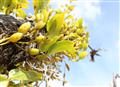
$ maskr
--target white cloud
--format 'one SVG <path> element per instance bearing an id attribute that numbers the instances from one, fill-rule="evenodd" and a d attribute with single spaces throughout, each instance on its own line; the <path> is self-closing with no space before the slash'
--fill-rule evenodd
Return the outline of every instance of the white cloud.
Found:
<path id="1" fill-rule="evenodd" d="M 68 0 L 51 0 L 50 6 L 51 5 L 53 7 L 55 7 L 55 9 L 60 8 L 61 4 L 62 5 L 68 4 Z"/>
<path id="2" fill-rule="evenodd" d="M 75 2 L 76 6 L 76 7 L 73 13 L 74 13 L 75 16 L 80 17 L 84 17 L 85 19 L 92 20 L 92 21 L 96 19 L 97 17 L 97 16 L 101 15 L 101 10 L 100 1 L 98 0 L 93 0 L 91 1 L 86 0 L 82 1 L 79 1 Z"/>
<path id="3" fill-rule="evenodd" d="M 75 9 L 72 14 L 74 14 L 74 16 L 78 17 L 82 17 L 88 20 L 90 20 L 94 21 L 97 17 L 97 16 L 101 15 L 101 11 L 100 0 L 78 0 L 73 3 L 76 7 L 75 8 Z M 59 0 L 52 0 L 51 3 L 51 4 L 54 8 L 58 8 L 62 5 L 64 5 L 70 2 L 67 1 L 69 0 L 61 0 L 63 1 Z"/>

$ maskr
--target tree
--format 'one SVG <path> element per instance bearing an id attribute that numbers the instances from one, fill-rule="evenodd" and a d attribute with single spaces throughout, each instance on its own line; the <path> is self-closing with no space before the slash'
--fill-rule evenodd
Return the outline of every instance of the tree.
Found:
<path id="1" fill-rule="evenodd" d="M 55 80 L 59 80 L 63 81 L 63 85 L 64 85 L 66 81 L 59 78 L 59 76 L 61 72 L 60 67 L 60 63 L 64 63 L 67 70 L 69 71 L 70 69 L 69 64 L 66 63 L 66 58 L 68 58 L 70 62 L 71 61 L 76 62 L 80 60 L 85 58 L 88 54 L 86 50 L 89 47 L 91 50 L 90 54 L 91 52 L 92 59 L 94 59 L 94 55 L 96 55 L 98 51 L 93 49 L 89 46 L 88 45 L 89 39 L 89 32 L 86 31 L 86 26 L 83 26 L 83 20 L 82 18 L 78 19 L 75 19 L 73 15 L 70 14 L 71 11 L 74 10 L 74 6 L 70 4 L 65 5 L 63 9 L 59 9 L 55 10 L 51 8 L 50 8 L 49 4 L 50 0 L 33 0 L 34 10 L 34 14 L 32 15 L 27 15 L 23 9 L 27 8 L 28 6 L 28 0 L 0 0 L 0 11 L 3 13 L 0 16 L 1 21 L 0 22 L 1 27 L 0 28 L 0 82 L 0 86 L 5 87 L 10 86 L 28 86 L 33 87 L 33 85 L 37 87 L 39 82 L 41 82 L 45 81 L 46 83 L 46 87 L 48 87 L 47 83 L 50 79 Z M 65 78 L 65 72 L 62 77 Z M 74 1 L 70 0 L 70 3 Z"/>

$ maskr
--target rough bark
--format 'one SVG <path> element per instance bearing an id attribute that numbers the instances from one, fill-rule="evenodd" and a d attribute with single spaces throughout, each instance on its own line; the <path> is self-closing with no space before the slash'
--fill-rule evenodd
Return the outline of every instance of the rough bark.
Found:
<path id="1" fill-rule="evenodd" d="M 15 68 L 15 64 L 17 64 L 19 62 L 24 61 L 27 57 L 26 53 L 20 49 L 13 43 L 11 43 L 1 46 L 0 47 L 0 67 L 4 68 L 8 70 L 10 70 L 14 68 Z M 12 16 L 0 15 L 0 39 L 6 36 L 9 36 L 14 33 L 17 32 L 18 27 L 24 22 L 22 21 L 20 21 L 13 17 Z"/>

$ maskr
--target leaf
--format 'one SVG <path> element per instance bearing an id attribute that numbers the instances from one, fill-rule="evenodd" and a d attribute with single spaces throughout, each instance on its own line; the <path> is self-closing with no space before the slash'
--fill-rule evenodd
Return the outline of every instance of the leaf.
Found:
<path id="1" fill-rule="evenodd" d="M 88 46 L 88 43 L 82 43 L 82 46 L 83 50 L 87 50 Z"/>
<path id="2" fill-rule="evenodd" d="M 46 9 L 43 9 L 41 13 L 44 17 L 43 20 L 45 22 L 47 22 L 48 17 L 49 13 Z"/>
<path id="3" fill-rule="evenodd" d="M 0 12 L 4 11 L 3 10 L 4 5 L 4 1 L 2 0 L 0 0 Z"/>
<path id="4" fill-rule="evenodd" d="M 17 11 L 16 15 L 19 17 L 25 18 L 27 16 L 25 12 L 23 12 L 25 11 L 21 9 L 17 9 Z"/>
<path id="5" fill-rule="evenodd" d="M 69 15 L 65 18 L 68 19 L 74 19 L 74 16 L 73 15 Z"/>
<path id="6" fill-rule="evenodd" d="M 44 52 L 48 51 L 48 48 L 52 45 L 57 41 L 59 37 L 57 36 L 56 36 L 52 38 L 48 38 L 45 42 L 44 40 L 44 43 L 40 45 L 40 50 L 42 50 Z"/>
<path id="7" fill-rule="evenodd" d="M 10 71 L 9 74 L 9 79 L 12 80 L 23 80 L 32 81 L 36 81 L 42 79 L 42 74 L 40 73 L 38 73 L 34 71 L 27 71 L 15 69 L 14 69 Z"/>
<path id="8" fill-rule="evenodd" d="M 6 80 L 7 80 L 7 76 L 5 75 L 0 74 L 0 82 Z"/>
<path id="9" fill-rule="evenodd" d="M 24 8 L 28 8 L 28 4 L 29 4 L 28 0 L 18 0 L 21 7 Z"/>
<path id="10" fill-rule="evenodd" d="M 71 52 L 75 52 L 74 43 L 74 42 L 66 40 L 62 40 L 64 41 L 59 41 L 52 45 L 48 50 L 48 54 L 54 54 L 54 53 L 66 51 Z"/>
<path id="11" fill-rule="evenodd" d="M 37 55 L 36 58 L 41 61 L 42 60 L 46 59 L 47 57 L 48 59 L 47 55 Z"/>
<path id="12" fill-rule="evenodd" d="M 47 7 L 48 3 L 49 5 L 50 0 L 33 0 L 34 10 L 35 16 L 39 11 L 40 10 L 44 8 Z"/>
<path id="13" fill-rule="evenodd" d="M 7 76 L 0 74 L 0 87 L 8 87 L 9 81 L 7 78 Z"/>
<path id="14" fill-rule="evenodd" d="M 14 11 L 15 10 L 21 9 L 23 11 L 22 7 L 23 8 L 27 8 L 28 6 L 28 0 L 0 0 L 0 11 L 1 9 L 3 13 L 4 12 L 7 16 L 8 15 Z"/>
<path id="15" fill-rule="evenodd" d="M 75 6 L 71 5 L 66 5 L 66 6 L 70 11 L 74 10 Z"/>
<path id="16" fill-rule="evenodd" d="M 82 27 L 83 21 L 83 19 L 81 17 L 78 21 L 77 19 L 76 26 L 78 27 Z"/>
<path id="17" fill-rule="evenodd" d="M 14 6 L 11 6 L 11 2 L 13 1 L 9 0 L 2 0 L 2 3 L 0 2 L 1 3 L 3 12 L 7 15 L 10 13 Z"/>
<path id="18" fill-rule="evenodd" d="M 8 7 L 11 3 L 13 1 L 9 0 L 2 0 L 3 4 L 3 6 Z"/>
<path id="19" fill-rule="evenodd" d="M 11 0 L 12 5 L 17 6 L 17 4 L 19 4 L 18 0 Z"/>
<path id="20" fill-rule="evenodd" d="M 47 27 L 48 35 L 51 37 L 59 35 L 59 34 L 61 30 L 61 28 L 64 22 L 64 14 L 62 13 L 58 14 L 57 14 L 50 19 L 47 24 Z"/>

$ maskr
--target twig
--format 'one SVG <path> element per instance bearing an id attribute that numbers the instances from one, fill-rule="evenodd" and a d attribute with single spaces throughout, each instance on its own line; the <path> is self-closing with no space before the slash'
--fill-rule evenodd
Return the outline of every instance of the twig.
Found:
<path id="1" fill-rule="evenodd" d="M 34 67 L 31 63 L 27 62 L 26 62 L 30 67 L 37 71 L 41 73 L 44 73 L 44 70 L 42 70 L 39 68 Z"/>

